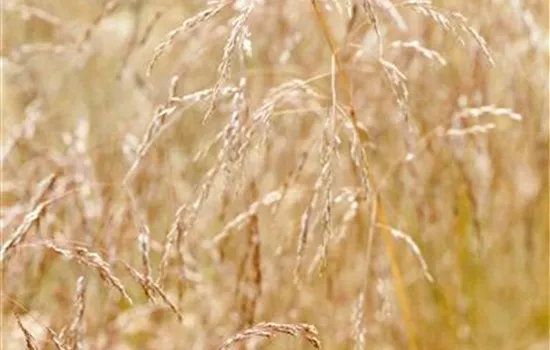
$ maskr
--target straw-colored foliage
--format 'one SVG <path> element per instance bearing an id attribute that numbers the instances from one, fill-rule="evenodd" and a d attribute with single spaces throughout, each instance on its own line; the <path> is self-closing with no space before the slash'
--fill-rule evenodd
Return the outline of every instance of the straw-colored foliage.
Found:
<path id="1" fill-rule="evenodd" d="M 3 0 L 1 52 L 1 307 L 1 347 L 7 349 L 511 349 L 541 350 L 549 346 L 548 68 L 548 2 L 531 0 L 456 1 L 446 0 L 163 0 L 43 1 Z"/>

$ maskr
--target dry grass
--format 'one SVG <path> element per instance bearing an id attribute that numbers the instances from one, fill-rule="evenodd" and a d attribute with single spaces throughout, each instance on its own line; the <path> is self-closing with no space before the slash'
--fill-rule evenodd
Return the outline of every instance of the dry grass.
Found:
<path id="1" fill-rule="evenodd" d="M 1 161 L 1 347 L 12 349 L 480 349 L 543 349 L 549 346 L 549 206 L 548 3 L 541 1 L 306 0 L 124 1 L 2 1 Z"/>

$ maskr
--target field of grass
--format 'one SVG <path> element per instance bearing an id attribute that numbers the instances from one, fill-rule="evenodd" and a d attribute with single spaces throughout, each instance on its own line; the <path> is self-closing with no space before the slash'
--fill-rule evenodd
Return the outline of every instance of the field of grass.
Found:
<path id="1" fill-rule="evenodd" d="M 549 348 L 549 77 L 549 2 L 537 0 L 180 0 L 3 0 L 1 51 L 1 323 L 1 349 L 414 349 L 544 350 Z"/>

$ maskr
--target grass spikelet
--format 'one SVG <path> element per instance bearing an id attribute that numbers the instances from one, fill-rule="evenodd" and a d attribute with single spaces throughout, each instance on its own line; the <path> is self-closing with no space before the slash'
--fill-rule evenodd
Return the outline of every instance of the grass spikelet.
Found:
<path id="1" fill-rule="evenodd" d="M 44 117 L 41 111 L 44 102 L 40 99 L 36 97 L 25 109 L 25 118 L 20 124 L 15 127 L 13 127 L 9 137 L 4 137 L 2 147 L 0 151 L 0 161 L 3 165 L 10 154 L 14 149 L 16 145 L 26 139 L 30 139 L 35 133 L 37 123 Z"/>
<path id="2" fill-rule="evenodd" d="M 493 105 L 484 106 L 473 108 L 465 108 L 460 111 L 454 115 L 454 118 L 478 118 L 485 114 L 487 114 L 502 117 L 506 117 L 512 120 L 517 121 L 522 121 L 523 117 L 519 114 L 515 112 L 508 108 L 499 108 Z"/>
<path id="3" fill-rule="evenodd" d="M 487 123 L 489 124 L 480 125 L 476 125 L 469 127 L 459 129 L 453 128 L 449 129 L 445 132 L 447 136 L 463 136 L 473 134 L 485 134 L 489 132 L 491 130 L 496 128 L 496 125 L 493 123 Z"/>
<path id="4" fill-rule="evenodd" d="M 314 259 L 314 262 L 309 269 L 308 275 L 311 276 L 316 265 L 319 265 L 319 272 L 323 273 L 327 266 L 328 252 L 329 245 L 333 235 L 332 204 L 333 206 L 332 183 L 332 179 L 331 158 L 333 157 L 332 152 L 326 149 L 331 147 L 328 144 L 323 149 L 321 162 L 323 166 L 320 177 L 320 182 L 324 188 L 322 193 L 322 197 L 324 202 L 320 220 L 323 238 L 321 246 L 319 246 L 317 255 Z M 302 255 L 306 242 L 304 241 L 304 246 L 301 250 Z"/>
<path id="5" fill-rule="evenodd" d="M 254 287 L 254 292 L 250 299 L 250 306 L 249 321 L 250 325 L 254 321 L 258 303 L 261 299 L 262 291 L 262 270 L 261 266 L 262 262 L 261 249 L 261 239 L 257 216 L 254 216 L 250 222 L 248 230 L 248 241 L 251 271 L 251 283 Z"/>
<path id="6" fill-rule="evenodd" d="M 138 243 L 141 255 L 144 270 L 144 274 L 146 278 L 151 278 L 150 248 L 150 244 L 151 236 L 150 230 L 142 213 L 140 209 L 135 196 L 130 188 L 127 188 L 127 194 L 129 198 L 131 205 L 135 225 L 139 233 L 138 236 Z"/>
<path id="7" fill-rule="evenodd" d="M 409 48 L 414 50 L 420 54 L 424 57 L 430 60 L 438 62 L 439 64 L 443 66 L 447 65 L 447 61 L 440 53 L 435 50 L 429 49 L 421 45 L 418 40 L 409 41 L 405 42 L 399 40 L 392 42 L 391 46 L 395 48 Z"/>
<path id="8" fill-rule="evenodd" d="M 119 291 L 124 300 L 129 304 L 132 305 L 133 301 L 127 292 L 120 279 L 114 275 L 108 263 L 103 260 L 100 255 L 85 248 L 81 247 L 69 247 L 65 248 L 57 246 L 52 243 L 46 242 L 43 246 L 62 256 L 71 260 L 75 260 L 84 266 L 90 267 L 94 269 L 99 273 L 100 277 L 110 285 Z"/>
<path id="9" fill-rule="evenodd" d="M 326 173 L 327 166 L 324 167 L 325 171 L 322 171 L 317 180 L 313 189 L 313 193 L 306 209 L 301 216 L 300 225 L 300 230 L 298 236 L 298 240 L 294 273 L 294 283 L 299 286 L 300 280 L 300 271 L 302 264 L 305 250 L 308 240 L 311 227 L 310 223 L 321 192 L 320 192 L 323 182 L 324 173 Z"/>
<path id="10" fill-rule="evenodd" d="M 230 120 L 222 132 L 221 138 L 223 142 L 221 149 L 218 154 L 218 160 L 220 164 L 222 174 L 224 177 L 224 186 L 228 187 L 228 182 L 233 168 L 237 167 L 242 162 L 244 149 L 242 145 L 245 141 L 244 139 L 243 141 L 245 128 L 243 127 L 248 117 L 248 108 L 244 94 L 244 89 L 246 88 L 245 79 L 241 79 L 239 92 L 234 95 L 234 110 L 231 115 Z"/>
<path id="11" fill-rule="evenodd" d="M 188 232 L 186 218 L 189 211 L 187 205 L 183 204 L 177 211 L 175 215 L 175 219 L 168 234 L 167 234 L 160 263 L 159 264 L 156 284 L 162 285 L 166 274 L 166 270 L 173 245 L 177 242 L 181 244 L 186 244 L 186 233 Z M 179 263 L 183 264 L 185 262 L 182 256 Z M 180 247 L 178 247 L 178 251 L 180 251 Z M 185 266 L 181 266 L 182 270 Z"/>
<path id="12" fill-rule="evenodd" d="M 175 97 L 178 81 L 179 83 L 179 76 L 173 76 L 169 88 L 169 98 L 167 103 L 157 108 L 151 122 L 147 128 L 137 151 L 136 158 L 123 180 L 123 186 L 127 186 L 131 178 L 138 167 L 140 162 L 156 138 L 166 126 L 168 118 L 175 112 L 176 107 L 172 101 Z"/>
<path id="13" fill-rule="evenodd" d="M 203 125 L 209 119 L 216 106 L 216 101 L 219 91 L 225 82 L 229 73 L 231 66 L 231 57 L 239 40 L 243 40 L 243 35 L 247 30 L 246 24 L 247 20 L 255 6 L 255 0 L 250 0 L 245 8 L 240 10 L 239 14 L 232 22 L 232 29 L 228 39 L 224 47 L 222 60 L 218 68 L 219 77 L 214 86 L 209 107 L 203 118 Z"/>
<path id="14" fill-rule="evenodd" d="M 297 336 L 300 335 L 306 338 L 309 343 L 316 349 L 321 349 L 321 343 L 319 339 L 317 330 L 314 326 L 307 324 L 285 324 L 270 322 L 263 322 L 252 327 L 229 338 L 221 345 L 216 350 L 222 350 L 229 349 L 236 344 L 253 337 L 262 337 L 270 339 L 274 337 L 278 334 L 285 334 L 293 336 Z"/>
<path id="15" fill-rule="evenodd" d="M 331 70 L 331 104 L 328 117 L 325 125 L 323 145 L 321 157 L 323 183 L 324 189 L 324 206 L 322 216 L 323 242 L 320 249 L 321 255 L 321 272 L 325 271 L 327 264 L 329 243 L 333 236 L 333 175 L 334 159 L 336 156 L 338 138 L 336 132 L 337 105 L 338 101 L 336 79 L 336 59 L 332 55 Z"/>
<path id="16" fill-rule="evenodd" d="M 35 223 L 40 219 L 48 205 L 52 202 L 48 201 L 42 201 L 44 197 L 52 188 L 57 178 L 57 174 L 51 174 L 40 183 L 38 191 L 33 199 L 31 200 L 32 210 L 28 212 L 23 221 L 13 233 L 9 239 L 3 244 L 0 253 L 0 263 L 4 264 L 9 258 L 10 251 L 14 249 L 25 240 L 26 235 Z"/>
<path id="17" fill-rule="evenodd" d="M 39 348 L 36 343 L 36 341 L 32 334 L 26 329 L 21 321 L 20 316 L 16 314 L 15 316 L 19 327 L 23 333 L 25 338 L 26 348 L 29 350 L 38 350 Z"/>
<path id="18" fill-rule="evenodd" d="M 353 311 L 352 317 L 354 324 L 354 335 L 355 341 L 354 350 L 361 350 L 365 348 L 366 329 L 364 323 L 364 307 L 365 301 L 364 292 L 360 293 L 354 306 Z"/>
<path id="19" fill-rule="evenodd" d="M 478 44 L 489 62 L 493 67 L 495 64 L 494 58 L 490 52 L 485 40 L 470 24 L 469 26 L 467 19 L 462 14 L 455 12 L 447 13 L 435 7 L 431 1 L 412 0 L 410 1 L 404 1 L 399 4 L 400 7 L 409 7 L 418 13 L 432 19 L 446 30 L 458 35 L 461 40 L 463 40 L 459 33 L 463 33 L 471 35 Z"/>
<path id="20" fill-rule="evenodd" d="M 134 161 L 123 179 L 123 185 L 127 186 L 130 181 L 137 170 L 142 160 L 157 138 L 175 122 L 177 118 L 170 118 L 183 104 L 187 109 L 194 104 L 199 103 L 213 94 L 213 89 L 207 89 L 188 94 L 181 97 L 176 96 L 176 92 L 180 76 L 174 75 L 171 80 L 169 91 L 169 97 L 166 103 L 156 108 L 154 116 L 142 138 L 140 145 L 138 147 Z M 232 95 L 236 93 L 239 89 L 229 86 L 221 89 L 217 93 L 218 98 Z M 202 151 L 196 156 L 197 160 L 205 151 Z M 188 106 L 184 105 L 189 102 L 192 103 Z"/>
<path id="21" fill-rule="evenodd" d="M 136 281 L 141 285 L 144 291 L 147 296 L 151 301 L 156 303 L 158 298 L 160 298 L 176 315 L 179 321 L 182 321 L 183 316 L 178 308 L 170 299 L 164 290 L 148 276 L 145 276 L 133 268 L 127 263 L 123 262 L 125 267 Z"/>
<path id="22" fill-rule="evenodd" d="M 394 64 L 380 57 L 379 61 L 383 68 L 390 84 L 392 90 L 395 96 L 400 108 L 403 117 L 405 122 L 408 127 L 406 131 L 405 135 L 410 135 L 410 130 L 411 130 L 409 117 L 410 113 L 409 108 L 409 92 L 407 86 L 407 78 L 404 73 L 399 70 Z M 410 141 L 410 137 L 406 137 Z"/>
<path id="23" fill-rule="evenodd" d="M 403 240 L 409 247 L 411 251 L 417 259 L 421 267 L 423 273 L 427 281 L 434 283 L 434 278 L 430 272 L 429 273 L 428 265 L 425 260 L 418 246 L 410 236 L 401 231 L 391 227 L 381 224 L 377 224 L 375 225 L 389 231 L 397 239 Z"/>
<path id="24" fill-rule="evenodd" d="M 54 330 L 49 327 L 45 327 L 51 340 L 57 350 L 67 350 L 70 348 L 65 345 L 61 339 L 61 335 L 58 335 Z"/>
<path id="25" fill-rule="evenodd" d="M 173 43 L 176 37 L 180 34 L 191 30 L 202 23 L 214 17 L 232 2 L 231 0 L 224 0 L 222 1 L 214 2 L 211 6 L 200 12 L 194 16 L 184 21 L 181 26 L 169 32 L 155 49 L 153 55 L 146 68 L 146 75 L 150 76 L 153 68 L 155 64 L 160 57 Z"/>
<path id="26" fill-rule="evenodd" d="M 85 301 L 86 281 L 83 275 L 77 279 L 76 287 L 76 291 L 73 303 L 73 313 L 72 318 L 66 329 L 64 329 L 60 336 L 66 346 L 72 349 L 83 349 L 83 336 L 84 332 L 83 325 L 83 319 L 85 308 Z"/>

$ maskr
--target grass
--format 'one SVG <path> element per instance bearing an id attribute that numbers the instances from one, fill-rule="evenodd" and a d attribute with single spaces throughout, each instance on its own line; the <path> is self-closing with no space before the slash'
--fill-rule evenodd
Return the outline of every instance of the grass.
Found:
<path id="1" fill-rule="evenodd" d="M 1 237 L 1 347 L 12 349 L 514 349 L 540 350 L 549 346 L 549 310 L 548 101 L 549 57 L 548 3 L 537 1 L 361 1 L 319 0 L 285 1 L 236 0 L 200 1 L 4 1 L 2 6 L 1 87 L 2 186 Z"/>

